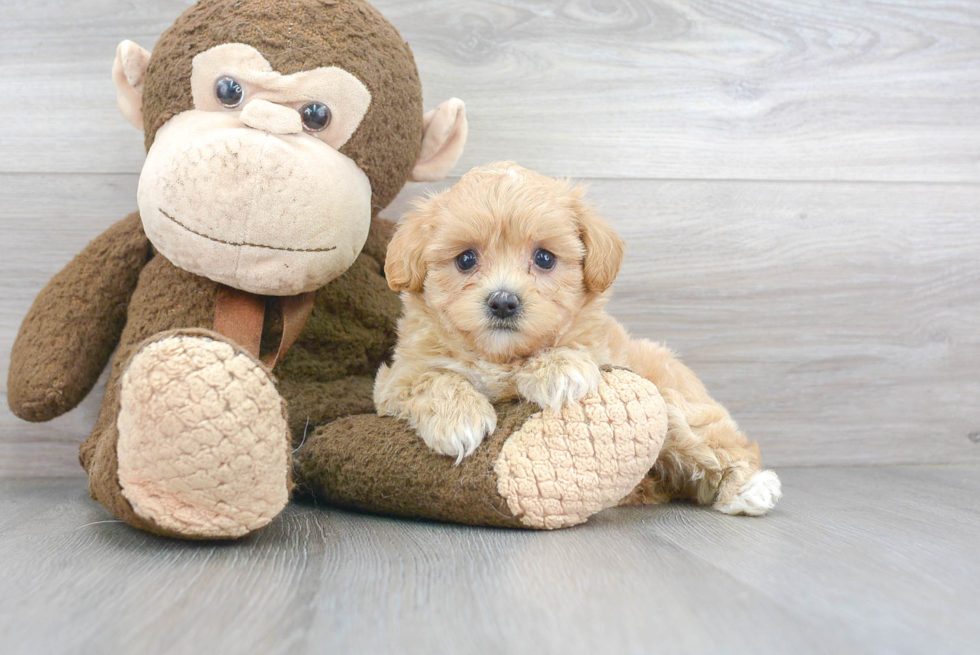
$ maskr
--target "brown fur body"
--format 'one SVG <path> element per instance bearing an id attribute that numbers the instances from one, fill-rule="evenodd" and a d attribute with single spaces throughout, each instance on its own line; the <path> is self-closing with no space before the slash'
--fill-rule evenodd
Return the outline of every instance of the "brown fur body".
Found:
<path id="1" fill-rule="evenodd" d="M 189 78 L 193 56 L 223 42 L 245 42 L 260 50 L 280 73 L 289 74 L 322 66 L 338 66 L 355 74 L 370 90 L 373 102 L 355 134 L 340 150 L 367 174 L 371 184 L 373 216 L 367 243 L 348 271 L 317 291 L 311 316 L 296 343 L 276 367 L 277 384 L 289 408 L 290 427 L 298 444 L 307 436 L 307 450 L 316 450 L 315 428 L 339 416 L 373 412 L 371 389 L 374 371 L 393 346 L 399 301 L 385 283 L 382 267 L 392 225 L 376 215 L 400 191 L 418 157 L 423 133 L 421 88 L 412 53 L 397 31 L 370 4 L 357 0 L 294 2 L 271 0 L 205 0 L 187 10 L 159 39 L 147 70 L 142 101 L 147 149 L 167 120 L 193 107 Z M 222 340 L 213 330 L 218 283 L 176 267 L 150 245 L 136 212 L 96 238 L 40 292 L 14 343 L 9 374 L 8 403 L 16 415 L 31 421 L 47 421 L 74 407 L 90 390 L 116 347 L 105 398 L 92 434 L 81 447 L 80 459 L 89 474 L 91 494 L 116 515 L 141 529 L 187 537 L 140 518 L 120 492 L 117 453 L 120 380 L 136 352 L 146 343 L 178 332 Z M 275 302 L 271 299 L 262 343 L 277 344 Z"/>
<path id="2" fill-rule="evenodd" d="M 375 222 L 376 241 L 358 259 L 347 273 L 317 292 L 312 314 L 299 339 L 276 369 L 280 391 L 286 399 L 295 445 L 300 444 L 306 431 L 340 416 L 368 413 L 373 410 L 371 395 L 372 375 L 393 344 L 394 323 L 398 309 L 397 297 L 387 290 L 377 246 L 390 229 L 381 218 Z M 153 529 L 134 514 L 120 492 L 117 476 L 116 450 L 120 379 L 135 352 L 146 341 L 174 331 L 214 335 L 212 328 L 218 284 L 177 268 L 157 254 L 143 267 L 128 305 L 128 321 L 120 337 L 100 415 L 89 439 L 81 446 L 80 459 L 90 476 L 91 494 L 120 517 L 143 528 Z M 124 220 L 137 230 L 137 215 Z"/>

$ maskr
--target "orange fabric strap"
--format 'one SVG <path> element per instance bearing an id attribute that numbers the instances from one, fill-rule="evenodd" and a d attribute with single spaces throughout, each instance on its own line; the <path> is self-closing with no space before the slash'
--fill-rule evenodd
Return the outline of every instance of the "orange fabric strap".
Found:
<path id="1" fill-rule="evenodd" d="M 267 355 L 261 360 L 271 368 L 280 360 L 297 340 L 312 312 L 316 292 L 309 292 L 297 295 L 279 298 L 283 324 L 282 333 L 277 351 Z"/>
<path id="2" fill-rule="evenodd" d="M 261 341 L 266 310 L 269 297 L 254 294 L 222 285 L 219 289 L 216 300 L 215 317 L 213 327 L 215 331 L 232 340 L 256 358 L 260 357 Z M 312 311 L 315 291 L 293 296 L 276 298 L 282 315 L 282 331 L 278 347 L 275 352 L 268 353 L 260 359 L 271 368 L 283 357 L 299 336 Z"/>
<path id="3" fill-rule="evenodd" d="M 267 301 L 265 296 L 253 294 L 221 285 L 217 294 L 213 329 L 238 344 L 255 358 L 259 358 L 261 338 Z"/>

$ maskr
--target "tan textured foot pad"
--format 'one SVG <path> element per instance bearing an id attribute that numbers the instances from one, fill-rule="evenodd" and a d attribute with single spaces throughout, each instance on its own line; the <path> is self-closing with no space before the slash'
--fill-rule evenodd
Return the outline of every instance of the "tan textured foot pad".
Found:
<path id="1" fill-rule="evenodd" d="M 134 357 L 122 379 L 118 445 L 119 479 L 122 492 L 137 514 L 169 533 L 198 538 L 235 538 L 266 526 L 288 503 L 289 437 L 281 396 L 264 368 L 228 343 L 198 336 L 176 335 L 148 344 Z"/>
<path id="2" fill-rule="evenodd" d="M 579 524 L 598 511 L 615 505 L 635 488 L 655 463 L 667 431 L 667 418 L 664 402 L 653 384 L 629 371 L 613 370 L 604 374 L 597 393 L 586 397 L 580 404 L 567 406 L 558 412 L 547 410 L 532 416 L 504 445 L 494 465 L 498 480 L 497 488 L 510 510 L 527 528 L 554 529 Z"/>

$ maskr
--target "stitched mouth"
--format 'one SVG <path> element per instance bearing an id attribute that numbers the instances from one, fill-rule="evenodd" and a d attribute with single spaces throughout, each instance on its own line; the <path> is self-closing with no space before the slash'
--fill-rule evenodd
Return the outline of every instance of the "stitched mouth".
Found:
<path id="1" fill-rule="evenodd" d="M 306 249 L 302 248 L 278 247 L 268 245 L 244 242 L 237 242 L 219 239 L 193 229 L 184 224 L 163 210 L 159 209 L 160 213 L 178 226 L 191 233 L 209 240 L 226 245 L 235 246 L 246 246 L 273 250 L 291 252 L 328 252 L 336 249 L 336 246 L 321 248 L 310 248 Z"/>

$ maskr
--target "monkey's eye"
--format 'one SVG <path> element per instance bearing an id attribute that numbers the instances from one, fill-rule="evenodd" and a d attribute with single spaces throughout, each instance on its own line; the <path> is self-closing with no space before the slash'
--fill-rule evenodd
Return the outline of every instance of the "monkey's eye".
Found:
<path id="1" fill-rule="evenodd" d="M 300 110 L 304 129 L 310 132 L 316 132 L 321 131 L 327 127 L 331 121 L 332 115 L 328 106 L 322 103 L 316 102 L 311 102 L 304 105 Z"/>
<path id="2" fill-rule="evenodd" d="M 237 81 L 230 77 L 224 76 L 219 79 L 215 85 L 215 94 L 220 104 L 226 108 L 234 108 L 239 106 L 242 102 L 244 98 L 244 90 Z"/>
<path id="3" fill-rule="evenodd" d="M 549 270 L 555 266 L 557 259 L 554 254 L 547 250 L 543 249 L 537 249 L 534 254 L 534 262 L 540 269 Z"/>
<path id="4" fill-rule="evenodd" d="M 464 272 L 472 270 L 476 265 L 478 260 L 477 255 L 473 250 L 468 250 L 458 254 L 455 260 L 456 265 L 459 270 Z"/>

